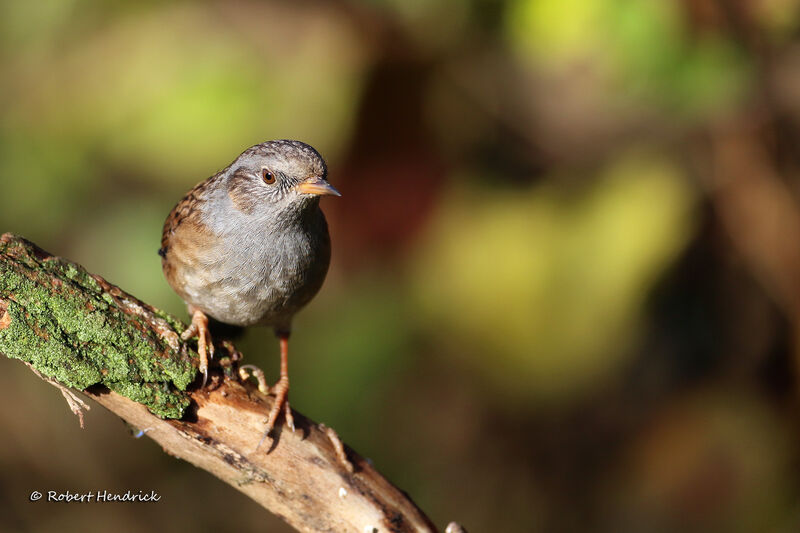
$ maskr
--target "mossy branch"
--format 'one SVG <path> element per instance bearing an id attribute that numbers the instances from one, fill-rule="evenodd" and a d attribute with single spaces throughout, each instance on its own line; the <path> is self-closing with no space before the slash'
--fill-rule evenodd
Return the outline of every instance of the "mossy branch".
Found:
<path id="1" fill-rule="evenodd" d="M 296 433 L 279 428 L 275 440 L 268 440 L 257 450 L 272 400 L 249 383 L 241 383 L 235 372 L 236 362 L 228 358 L 211 385 L 201 390 L 192 387 L 197 375 L 197 355 L 178 336 L 187 327 L 177 319 L 142 302 L 75 264 L 51 255 L 19 237 L 7 233 L 0 238 L 0 354 L 24 361 L 48 380 L 82 392 L 158 442 L 167 453 L 183 459 L 219 477 L 301 531 L 416 532 L 436 531 L 431 522 L 402 491 L 393 486 L 362 458 L 340 442 L 333 431 L 295 413 Z"/>

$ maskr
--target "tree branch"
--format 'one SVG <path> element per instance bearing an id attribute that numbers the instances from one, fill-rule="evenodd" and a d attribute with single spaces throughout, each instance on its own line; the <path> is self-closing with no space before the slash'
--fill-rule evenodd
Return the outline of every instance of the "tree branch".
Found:
<path id="1" fill-rule="evenodd" d="M 295 412 L 296 433 L 279 426 L 274 440 L 267 440 L 257 450 L 273 398 L 258 392 L 254 384 L 239 382 L 235 352 L 229 345 L 230 355 L 222 358 L 211 385 L 200 390 L 191 387 L 197 375 L 197 356 L 178 336 L 187 327 L 177 319 L 142 302 L 77 265 L 47 253 L 22 238 L 7 233 L 0 238 L 0 354 L 22 360 L 64 392 L 67 387 L 78 389 L 159 443 L 165 451 L 215 475 L 301 531 L 431 532 L 437 529 L 415 504 L 351 449 L 342 445 L 333 431 Z"/>

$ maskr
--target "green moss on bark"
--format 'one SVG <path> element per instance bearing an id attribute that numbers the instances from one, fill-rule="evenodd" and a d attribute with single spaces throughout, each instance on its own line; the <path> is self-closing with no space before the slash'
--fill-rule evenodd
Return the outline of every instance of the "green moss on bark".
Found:
<path id="1" fill-rule="evenodd" d="M 94 384 L 102 384 L 119 393 L 146 406 L 154 413 L 166 418 L 180 418 L 190 402 L 185 390 L 197 374 L 196 354 L 188 351 L 178 338 L 178 333 L 186 327 L 174 317 L 150 307 L 99 278 L 89 274 L 81 267 L 58 257 L 53 257 L 21 238 L 6 234 L 0 240 L 0 353 L 30 363 L 37 371 L 70 387 L 82 390 Z"/>

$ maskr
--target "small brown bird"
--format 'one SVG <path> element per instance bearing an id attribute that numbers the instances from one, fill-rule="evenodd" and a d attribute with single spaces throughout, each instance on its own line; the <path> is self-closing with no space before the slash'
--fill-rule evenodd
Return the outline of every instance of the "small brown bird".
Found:
<path id="1" fill-rule="evenodd" d="M 318 152 L 304 142 L 277 139 L 247 149 L 227 167 L 191 189 L 169 214 L 164 225 L 161 244 L 162 268 L 168 282 L 187 304 L 192 319 L 190 327 L 183 334 L 184 340 L 197 335 L 201 369 L 206 383 L 209 357 L 213 357 L 214 351 L 208 327 L 208 317 L 236 326 L 264 325 L 273 327 L 279 339 L 281 356 L 280 379 L 272 389 L 277 397 L 269 415 L 265 435 L 271 431 L 282 409 L 289 427 L 294 430 L 294 423 L 288 400 L 288 341 L 293 316 L 314 297 L 323 283 L 330 262 L 330 240 L 326 220 L 319 206 L 320 197 L 326 195 L 341 196 L 327 181 L 327 166 Z"/>

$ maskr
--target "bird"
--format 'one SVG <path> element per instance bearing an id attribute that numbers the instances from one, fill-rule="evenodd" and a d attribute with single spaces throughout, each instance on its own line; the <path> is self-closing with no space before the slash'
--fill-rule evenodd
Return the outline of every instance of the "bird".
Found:
<path id="1" fill-rule="evenodd" d="M 273 328 L 280 346 L 280 378 L 270 390 L 276 395 L 266 423 L 265 437 L 271 432 L 282 411 L 288 428 L 294 430 L 294 422 L 289 402 L 288 344 L 293 318 L 320 290 L 329 268 L 331 245 L 327 222 L 319 204 L 322 196 L 342 196 L 328 181 L 327 166 L 319 152 L 306 143 L 294 140 L 271 140 L 247 148 L 228 166 L 190 189 L 171 211 L 164 224 L 159 252 L 166 281 L 187 305 L 192 324 L 181 334 L 184 341 L 196 336 L 204 388 L 208 375 L 209 357 L 213 358 L 214 347 L 209 330 L 209 318 L 235 326 L 265 326 Z"/>

